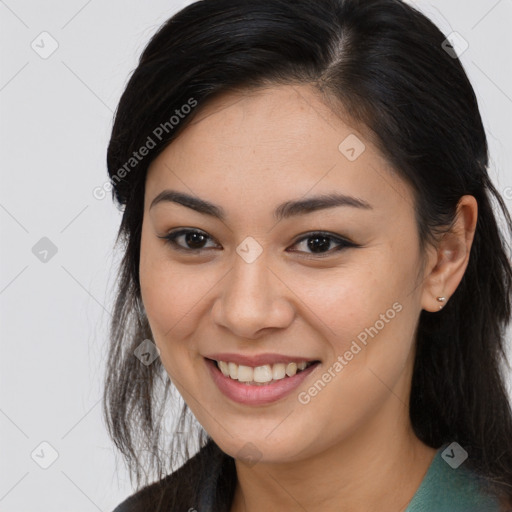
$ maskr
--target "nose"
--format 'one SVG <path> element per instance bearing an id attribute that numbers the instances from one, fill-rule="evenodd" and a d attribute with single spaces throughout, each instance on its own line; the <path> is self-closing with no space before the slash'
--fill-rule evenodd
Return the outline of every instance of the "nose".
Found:
<path id="1" fill-rule="evenodd" d="M 247 339 L 255 339 L 272 329 L 283 329 L 290 325 L 296 313 L 289 295 L 292 293 L 283 281 L 268 265 L 266 259 L 262 257 L 251 263 L 247 263 L 241 257 L 237 257 L 232 269 L 222 281 L 223 285 L 212 308 L 213 319 L 216 324 L 227 329 L 237 337 Z"/>

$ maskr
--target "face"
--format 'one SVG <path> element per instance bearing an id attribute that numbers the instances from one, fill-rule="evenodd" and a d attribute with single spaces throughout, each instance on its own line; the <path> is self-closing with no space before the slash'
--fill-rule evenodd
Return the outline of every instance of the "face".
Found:
<path id="1" fill-rule="evenodd" d="M 414 333 L 422 306 L 421 257 L 411 189 L 395 175 L 369 138 L 331 111 L 315 90 L 307 86 L 278 86 L 249 92 L 224 94 L 203 107 L 191 124 L 151 164 L 147 175 L 141 244 L 140 277 L 142 297 L 154 339 L 165 369 L 199 422 L 223 450 L 234 457 L 251 456 L 267 462 L 294 461 L 310 457 L 358 435 L 374 439 L 406 422 L 414 343 Z M 212 360 L 218 359 L 232 364 L 222 368 L 242 381 L 224 375 Z M 209 203 L 201 206 L 174 193 L 185 194 Z"/>

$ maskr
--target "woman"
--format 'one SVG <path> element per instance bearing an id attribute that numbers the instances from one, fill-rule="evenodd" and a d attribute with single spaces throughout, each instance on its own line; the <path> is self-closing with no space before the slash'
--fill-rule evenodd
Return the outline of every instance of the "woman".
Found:
<path id="1" fill-rule="evenodd" d="M 487 172 L 487 143 L 474 92 L 452 46 L 425 16 L 399 0 L 206 0 L 188 6 L 165 23 L 147 45 L 119 103 L 107 156 L 114 197 L 124 210 L 119 236 L 123 249 L 105 392 L 105 413 L 110 433 L 142 489 L 118 506 L 115 512 L 181 510 L 248 512 L 258 510 L 487 511 L 512 510 L 512 416 L 505 383 L 505 328 L 510 319 L 511 266 L 490 200 L 496 199 L 510 232 L 512 221 Z M 163 435 L 175 387 L 185 402 L 168 444 Z M 149 485 L 152 469 L 158 481 Z"/>

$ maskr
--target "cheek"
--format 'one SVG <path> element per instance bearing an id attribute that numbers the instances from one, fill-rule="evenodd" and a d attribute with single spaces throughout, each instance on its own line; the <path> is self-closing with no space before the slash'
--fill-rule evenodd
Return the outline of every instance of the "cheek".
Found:
<path id="1" fill-rule="evenodd" d="M 160 335 L 164 333 L 174 333 L 183 328 L 186 322 L 180 325 L 186 317 L 187 313 L 191 310 L 201 291 L 192 275 L 180 273 L 164 262 L 155 262 L 146 268 L 142 263 L 140 272 L 141 294 L 150 323 Z"/>
<path id="2" fill-rule="evenodd" d="M 319 271 L 287 276 L 289 282 L 295 283 L 294 287 L 305 307 L 303 311 L 331 344 L 337 354 L 343 353 L 350 348 L 352 340 L 359 339 L 363 344 L 366 339 L 381 333 L 394 331 L 399 332 L 407 311 L 412 311 L 414 296 L 411 292 L 415 266 L 413 261 L 406 261 L 397 266 L 391 250 L 381 246 L 364 254 L 364 260 L 356 254 L 350 263 L 335 269 L 330 269 L 323 276 Z"/>
<path id="3" fill-rule="evenodd" d="M 151 235 L 143 235 L 141 242 L 141 254 L 139 272 L 142 299 L 155 343 L 159 349 L 162 363 L 168 374 L 178 387 L 181 382 L 187 388 L 198 385 L 191 382 L 203 373 L 203 360 L 199 353 L 200 333 L 203 324 L 209 320 L 212 299 L 222 279 L 223 271 L 215 271 L 208 264 L 198 265 L 180 263 L 170 254 L 170 250 L 151 240 Z"/>
<path id="4" fill-rule="evenodd" d="M 378 257 L 365 259 L 364 265 L 350 265 L 350 272 L 341 269 L 333 279 L 316 286 L 311 282 L 305 286 L 308 305 L 314 313 L 315 322 L 330 346 L 332 355 L 324 370 L 331 374 L 325 377 L 333 383 L 326 386 L 332 391 L 321 392 L 315 400 L 327 409 L 330 401 L 339 399 L 346 403 L 340 410 L 356 411 L 361 409 L 361 404 L 373 399 L 382 398 L 382 392 L 388 392 L 386 386 L 393 387 L 401 376 L 409 360 L 414 340 L 414 333 L 419 313 L 417 293 L 412 293 L 416 267 L 412 257 L 398 266 L 391 251 L 387 251 L 380 247 Z"/>
<path id="5" fill-rule="evenodd" d="M 142 229 L 139 274 L 142 298 L 151 326 L 155 329 L 154 334 L 171 333 L 178 329 L 181 322 L 208 288 L 208 280 L 207 276 L 195 271 L 196 267 L 176 264 L 171 257 L 171 249 L 166 247 L 163 242 L 147 229 Z"/>
<path id="6" fill-rule="evenodd" d="M 181 272 L 172 263 L 166 249 L 161 246 L 160 240 L 153 241 L 151 234 L 147 234 L 143 231 L 141 242 L 141 253 L 139 271 L 139 275 L 142 299 L 155 343 L 160 350 L 162 362 L 168 371 L 172 371 L 172 364 L 186 346 L 178 341 L 186 338 L 191 329 L 187 315 L 198 301 L 198 297 L 202 291 L 198 277 L 191 272 Z"/>

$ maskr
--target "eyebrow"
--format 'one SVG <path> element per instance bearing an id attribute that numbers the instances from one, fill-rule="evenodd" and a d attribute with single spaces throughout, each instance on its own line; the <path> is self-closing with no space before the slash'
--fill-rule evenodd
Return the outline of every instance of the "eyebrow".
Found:
<path id="1" fill-rule="evenodd" d="M 364 200 L 351 196 L 338 193 L 331 193 L 298 200 L 287 201 L 279 205 L 274 212 L 274 217 L 278 220 L 285 219 L 297 215 L 307 214 L 316 211 L 335 207 L 346 206 L 370 210 L 374 208 Z M 159 193 L 152 201 L 149 210 L 160 203 L 169 202 L 176 203 L 194 210 L 202 214 L 208 215 L 223 221 L 227 218 L 225 212 L 220 206 L 215 205 L 208 201 L 185 193 L 166 189 Z"/>

